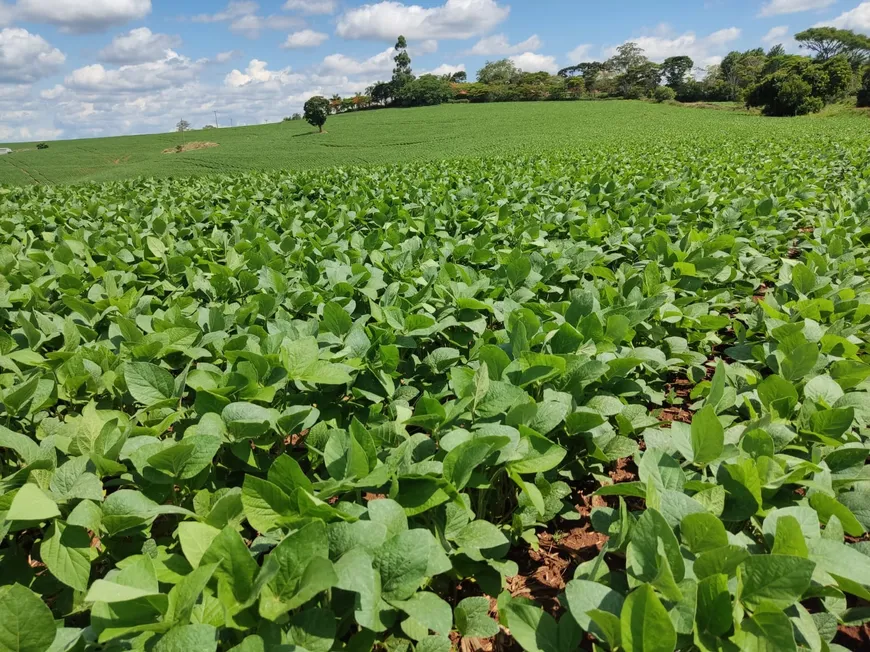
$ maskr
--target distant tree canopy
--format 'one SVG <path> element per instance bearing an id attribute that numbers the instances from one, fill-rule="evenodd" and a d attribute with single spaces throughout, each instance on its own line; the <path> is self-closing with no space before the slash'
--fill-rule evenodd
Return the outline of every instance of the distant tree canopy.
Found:
<path id="1" fill-rule="evenodd" d="M 794 37 L 800 46 L 816 53 L 817 59 L 824 61 L 842 54 L 846 57 L 852 66 L 856 68 L 870 59 L 870 37 L 849 30 L 830 27 L 813 27 L 798 33 Z"/>
<path id="2" fill-rule="evenodd" d="M 510 59 L 502 59 L 497 61 L 487 61 L 483 67 L 477 73 L 477 81 L 483 84 L 493 85 L 494 84 L 509 84 L 516 79 L 521 71 L 517 67 Z"/>
<path id="3" fill-rule="evenodd" d="M 176 132 L 182 133 L 191 129 L 191 125 L 187 120 L 181 119 L 176 125 Z"/>
<path id="4" fill-rule="evenodd" d="M 861 88 L 858 90 L 857 97 L 857 105 L 860 107 L 870 107 L 870 66 L 867 66 L 863 72 Z"/>
<path id="5" fill-rule="evenodd" d="M 740 102 L 761 108 L 765 115 L 797 115 L 818 110 L 826 103 L 838 100 L 860 87 L 859 102 L 870 103 L 870 81 L 861 79 L 855 63 L 870 57 L 870 38 L 834 28 L 812 28 L 796 35 L 802 46 L 815 52 L 815 58 L 787 53 L 782 45 L 729 52 L 718 65 L 709 66 L 703 79 L 695 78 L 695 61 L 688 55 L 670 56 L 659 63 L 651 60 L 636 42 L 627 42 L 619 46 L 606 61 L 581 62 L 559 70 L 557 76 L 544 71 L 524 72 L 509 58 L 486 62 L 477 72 L 476 81 L 469 84 L 465 71 L 438 75 L 426 74 L 418 78 L 413 75 L 407 40 L 399 35 L 394 48 L 394 69 L 390 81 L 380 81 L 366 89 L 366 93 L 344 98 L 336 96 L 326 102 L 328 112 L 340 113 L 367 107 L 432 105 L 450 101 L 479 102 L 562 100 L 599 97 L 689 102 Z"/>
<path id="6" fill-rule="evenodd" d="M 305 102 L 303 109 L 304 119 L 313 126 L 317 126 L 320 132 L 323 132 L 323 125 L 325 124 L 330 111 L 330 101 L 321 96 L 314 96 Z"/>
<path id="7" fill-rule="evenodd" d="M 675 56 L 665 59 L 661 66 L 661 74 L 666 86 L 676 90 L 685 83 L 687 74 L 694 66 L 694 62 L 689 56 Z"/>
<path id="8" fill-rule="evenodd" d="M 746 102 L 748 106 L 760 107 L 765 115 L 778 116 L 789 116 L 802 115 L 818 111 L 828 102 L 842 97 L 848 89 L 851 79 L 851 67 L 845 55 L 838 55 L 822 62 L 815 62 L 802 57 L 790 58 L 775 70 L 758 81 L 748 92 Z"/>

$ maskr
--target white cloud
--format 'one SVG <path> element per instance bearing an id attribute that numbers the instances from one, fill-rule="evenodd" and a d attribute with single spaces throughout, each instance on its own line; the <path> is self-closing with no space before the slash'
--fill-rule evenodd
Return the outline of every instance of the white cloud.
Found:
<path id="1" fill-rule="evenodd" d="M 218 53 L 213 60 L 217 63 L 225 63 L 241 55 L 241 51 L 237 50 L 231 50 Z"/>
<path id="2" fill-rule="evenodd" d="M 837 0 L 768 0 L 770 1 L 763 5 L 759 15 L 763 17 L 803 12 L 815 9 L 822 9 L 834 4 Z"/>
<path id="3" fill-rule="evenodd" d="M 140 19 L 151 13 L 151 0 L 18 0 L 15 10 L 15 15 L 23 20 L 56 25 L 63 31 L 75 33 L 97 32 L 116 25 L 120 25 L 135 19 Z"/>
<path id="4" fill-rule="evenodd" d="M 256 39 L 262 30 L 283 30 L 301 26 L 303 22 L 296 17 L 276 15 L 262 16 L 257 14 L 259 4 L 251 0 L 231 0 L 225 9 L 215 14 L 202 14 L 191 17 L 191 21 L 203 23 L 229 22 L 229 30 L 251 39 Z"/>
<path id="5" fill-rule="evenodd" d="M 163 60 L 123 66 L 116 69 L 107 69 L 100 64 L 92 64 L 75 70 L 65 78 L 65 87 L 78 91 L 106 93 L 107 92 L 137 92 L 158 90 L 174 87 L 196 80 L 202 67 L 202 63 L 192 61 L 186 57 L 169 50 Z"/>
<path id="6" fill-rule="evenodd" d="M 567 58 L 570 63 L 575 64 L 592 60 L 590 54 L 592 48 L 592 44 L 580 44 L 567 54 Z"/>
<path id="7" fill-rule="evenodd" d="M 821 23 L 816 26 L 826 25 L 868 33 L 870 33 L 870 2 L 863 2 L 851 10 L 843 13 L 833 19 Z"/>
<path id="8" fill-rule="evenodd" d="M 706 36 L 699 37 L 693 32 L 687 32 L 683 34 L 670 37 L 666 36 L 643 36 L 629 40 L 638 45 L 649 59 L 659 62 L 669 57 L 684 55 L 691 57 L 696 65 L 705 67 L 719 62 L 731 43 L 740 37 L 741 29 L 734 27 L 729 27 L 712 33 Z M 616 45 L 604 49 L 604 57 L 608 58 L 616 53 Z"/>
<path id="9" fill-rule="evenodd" d="M 116 36 L 109 45 L 99 53 L 100 60 L 110 63 L 121 64 L 132 64 L 158 60 L 166 57 L 166 51 L 181 46 L 181 37 L 153 32 L 147 27 L 140 27 L 132 30 L 126 34 Z"/>
<path id="10" fill-rule="evenodd" d="M 0 27 L 12 24 L 14 18 L 13 7 L 8 5 L 4 4 L 3 0 L 0 0 Z"/>
<path id="11" fill-rule="evenodd" d="M 295 32 L 289 35 L 281 47 L 287 49 L 313 48 L 318 46 L 325 42 L 329 37 L 327 34 L 314 31 L 310 29 L 306 29 L 301 31 Z"/>
<path id="12" fill-rule="evenodd" d="M 58 49 L 50 45 L 45 39 L 38 35 L 32 34 L 23 28 L 5 28 L 0 33 L 0 83 L 20 82 L 25 83 L 31 83 L 57 72 L 66 59 L 65 55 Z"/>
<path id="13" fill-rule="evenodd" d="M 442 5 L 430 8 L 417 5 L 408 5 L 392 0 L 387 0 L 374 4 L 369 4 L 350 10 L 339 17 L 336 31 L 339 36 L 349 39 L 372 39 L 392 41 L 401 33 L 409 39 L 464 39 L 486 33 L 507 18 L 510 8 L 500 4 L 495 0 L 448 0 Z"/>
<path id="14" fill-rule="evenodd" d="M 226 76 L 224 82 L 225 86 L 233 88 L 241 88 L 253 84 L 271 84 L 284 85 L 303 78 L 301 75 L 292 75 L 290 67 L 275 71 L 268 70 L 268 62 L 256 59 L 252 59 L 244 72 L 235 69 Z"/>
<path id="15" fill-rule="evenodd" d="M 394 68 L 393 58 L 395 54 L 393 48 L 389 48 L 365 60 L 358 60 L 343 54 L 336 53 L 325 57 L 318 70 L 321 74 L 349 76 L 358 75 L 370 75 L 387 74 Z"/>
<path id="16" fill-rule="evenodd" d="M 337 0 L 287 0 L 282 7 L 289 11 L 298 11 L 305 14 L 318 14 L 323 15 L 335 13 L 338 4 Z"/>
<path id="17" fill-rule="evenodd" d="M 769 45 L 773 45 L 782 41 L 788 34 L 789 29 L 788 26 L 775 26 L 768 31 L 761 39 L 764 44 Z"/>
<path id="18" fill-rule="evenodd" d="M 527 52 L 510 57 L 510 60 L 520 69 L 525 72 L 534 72 L 545 71 L 551 73 L 555 73 L 558 69 L 555 57 L 531 52 Z"/>
<path id="19" fill-rule="evenodd" d="M 438 41 L 434 39 L 429 39 L 411 44 L 409 51 L 418 54 L 425 54 L 437 52 L 438 48 Z"/>
<path id="20" fill-rule="evenodd" d="M 56 99 L 62 95 L 66 89 L 63 85 L 58 84 L 50 89 L 43 90 L 39 93 L 41 98 L 47 100 L 52 100 Z"/>
<path id="21" fill-rule="evenodd" d="M 466 68 L 464 64 L 453 65 L 447 64 L 441 64 L 441 65 L 432 70 L 421 73 L 422 75 L 429 74 L 438 76 L 451 75 L 457 72 L 465 72 Z"/>
<path id="22" fill-rule="evenodd" d="M 518 54 L 525 52 L 538 50 L 542 44 L 541 40 L 536 34 L 521 42 L 511 46 L 506 34 L 497 34 L 480 39 L 471 49 L 466 52 L 470 55 L 489 56 L 502 56 Z"/>

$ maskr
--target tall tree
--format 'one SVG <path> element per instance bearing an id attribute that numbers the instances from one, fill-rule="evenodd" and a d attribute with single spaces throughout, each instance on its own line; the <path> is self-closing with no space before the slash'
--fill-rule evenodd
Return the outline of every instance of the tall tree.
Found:
<path id="1" fill-rule="evenodd" d="M 682 86 L 685 82 L 687 73 L 693 68 L 694 64 L 693 60 L 687 56 L 676 56 L 665 59 L 661 66 L 661 73 L 666 85 L 676 90 Z"/>
<path id="2" fill-rule="evenodd" d="M 395 48 L 396 54 L 394 57 L 395 67 L 393 71 L 392 83 L 396 94 L 408 83 L 414 79 L 411 67 L 411 59 L 407 49 L 407 43 L 404 36 L 399 36 Z"/>
<path id="3" fill-rule="evenodd" d="M 768 51 L 766 57 L 770 58 L 782 56 L 786 54 L 784 46 L 782 44 L 778 44 L 771 47 Z"/>
<path id="4" fill-rule="evenodd" d="M 630 69 L 644 64 L 647 60 L 644 54 L 644 50 L 633 42 L 627 42 L 617 48 L 616 53 L 605 64 L 608 69 L 617 74 L 624 74 Z"/>
<path id="5" fill-rule="evenodd" d="M 517 79 L 517 78 L 522 71 L 509 59 L 503 59 L 496 61 L 487 61 L 483 67 L 477 73 L 477 80 L 482 83 L 487 84 L 508 84 Z"/>
<path id="6" fill-rule="evenodd" d="M 191 126 L 189 122 L 183 119 L 177 123 L 176 128 L 176 132 L 183 133 L 191 129 Z"/>
<path id="7" fill-rule="evenodd" d="M 801 47 L 815 52 L 818 59 L 824 61 L 841 54 L 845 55 L 853 67 L 858 67 L 870 58 L 870 37 L 848 30 L 831 27 L 814 27 L 795 34 L 795 39 Z"/>

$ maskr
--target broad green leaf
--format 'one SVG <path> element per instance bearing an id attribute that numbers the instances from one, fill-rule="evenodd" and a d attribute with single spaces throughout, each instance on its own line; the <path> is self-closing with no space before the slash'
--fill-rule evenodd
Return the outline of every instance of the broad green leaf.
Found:
<path id="1" fill-rule="evenodd" d="M 45 652 L 52 644 L 55 638 L 56 629 L 52 613 L 39 596 L 20 584 L 17 583 L 0 587 L 0 649 L 4 652 Z"/>
<path id="2" fill-rule="evenodd" d="M 124 367 L 124 376 L 129 392 L 137 402 L 147 407 L 174 397 L 175 393 L 175 385 L 171 374 L 163 368 L 151 363 L 143 362 L 128 362 Z"/>
<path id="3" fill-rule="evenodd" d="M 790 555 L 770 554 L 772 555 L 754 555 L 747 558 L 738 569 L 738 575 L 740 587 L 738 594 L 741 602 L 751 609 L 757 608 L 763 602 L 785 608 L 797 602 L 809 587 L 815 565 L 814 561 Z"/>
<path id="4" fill-rule="evenodd" d="M 626 597 L 620 616 L 622 645 L 627 652 L 672 652 L 676 647 L 677 635 L 669 616 L 661 602 L 650 585 L 644 584 Z"/>

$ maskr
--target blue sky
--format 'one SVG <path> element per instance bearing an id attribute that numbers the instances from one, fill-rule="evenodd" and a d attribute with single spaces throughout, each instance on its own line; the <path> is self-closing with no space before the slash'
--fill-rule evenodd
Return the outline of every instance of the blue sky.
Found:
<path id="1" fill-rule="evenodd" d="M 415 73 L 466 70 L 471 78 L 485 61 L 510 56 L 523 70 L 555 70 L 583 60 L 604 60 L 621 42 L 636 41 L 654 61 L 676 54 L 689 54 L 700 69 L 718 62 L 727 51 L 782 43 L 796 52 L 792 34 L 814 24 L 831 24 L 870 34 L 870 1 L 844 0 L 616 0 L 608 4 L 584 0 L 396 0 L 363 2 L 351 0 L 0 0 L 0 142 L 166 132 L 182 117 L 197 127 L 213 122 L 215 110 L 221 123 L 252 124 L 277 121 L 297 110 L 312 94 L 354 94 L 379 79 L 388 79 L 392 65 L 390 49 L 400 32 L 408 38 Z"/>

